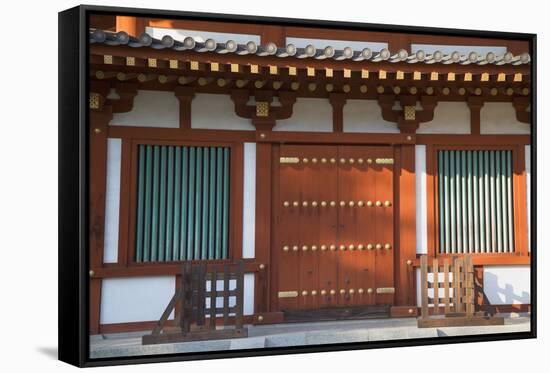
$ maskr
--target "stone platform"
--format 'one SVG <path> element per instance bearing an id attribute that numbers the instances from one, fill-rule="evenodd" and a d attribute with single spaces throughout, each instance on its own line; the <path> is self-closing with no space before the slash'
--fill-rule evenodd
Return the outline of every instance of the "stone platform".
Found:
<path id="1" fill-rule="evenodd" d="M 530 319 L 528 315 L 518 314 L 504 314 L 506 324 L 499 326 L 466 327 L 420 328 L 416 327 L 416 318 L 401 318 L 366 320 L 293 323 L 270 325 L 248 325 L 248 338 L 202 341 L 141 346 L 141 336 L 151 331 L 98 335 L 90 337 L 90 358 L 103 358 L 178 353 L 249 349 L 342 343 L 392 340 L 401 339 L 432 338 L 452 336 L 520 332 L 530 331 Z"/>

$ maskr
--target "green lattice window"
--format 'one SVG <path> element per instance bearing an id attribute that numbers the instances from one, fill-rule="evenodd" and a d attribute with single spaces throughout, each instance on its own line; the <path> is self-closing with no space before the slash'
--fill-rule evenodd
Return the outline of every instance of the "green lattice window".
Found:
<path id="1" fill-rule="evenodd" d="M 138 158 L 135 245 L 135 262 L 158 262 L 192 260 L 224 259 L 228 257 L 229 203 L 229 183 L 230 147 L 169 146 L 165 145 L 138 145 Z"/>

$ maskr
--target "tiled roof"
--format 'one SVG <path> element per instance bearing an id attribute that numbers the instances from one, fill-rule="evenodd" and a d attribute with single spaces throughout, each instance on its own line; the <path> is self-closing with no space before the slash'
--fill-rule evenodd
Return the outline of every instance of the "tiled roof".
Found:
<path id="1" fill-rule="evenodd" d="M 445 54 L 439 51 L 429 54 L 421 50 L 410 55 L 406 50 L 402 49 L 394 53 L 385 48 L 379 51 L 373 51 L 368 48 L 357 50 L 347 47 L 343 49 L 336 49 L 330 45 L 320 49 L 311 44 L 303 48 L 298 48 L 292 44 L 288 44 L 283 48 L 271 43 L 264 45 L 259 45 L 252 41 L 242 45 L 232 40 L 221 42 L 211 39 L 200 42 L 191 37 L 187 37 L 181 41 L 167 35 L 158 40 L 145 32 L 138 37 L 129 36 L 126 32 L 119 32 L 115 33 L 101 30 L 92 30 L 90 34 L 90 43 L 100 43 L 113 46 L 125 45 L 136 48 L 145 47 L 156 49 L 171 49 L 177 51 L 190 51 L 221 54 L 232 53 L 240 55 L 273 56 L 284 58 L 291 57 L 305 59 L 309 58 L 320 60 L 325 59 L 378 62 L 382 61 L 432 64 L 436 63 L 447 64 L 457 64 L 466 65 L 471 64 L 484 65 L 488 64 L 499 65 L 509 64 L 514 65 L 528 64 L 531 59 L 529 53 L 524 53 L 514 56 L 510 51 L 501 56 L 489 51 L 486 55 L 481 55 L 473 51 L 466 54 L 461 54 L 456 51 L 450 54 Z"/>

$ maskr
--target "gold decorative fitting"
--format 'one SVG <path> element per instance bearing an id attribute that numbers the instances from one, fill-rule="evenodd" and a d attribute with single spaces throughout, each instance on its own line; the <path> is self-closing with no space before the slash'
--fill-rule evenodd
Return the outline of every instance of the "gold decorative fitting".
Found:
<path id="1" fill-rule="evenodd" d="M 217 84 L 219 87 L 223 87 L 226 86 L 227 82 L 228 81 L 222 78 L 218 78 L 220 79 L 217 79 Z"/>
<path id="2" fill-rule="evenodd" d="M 321 296 L 322 295 L 326 295 L 327 293 L 327 291 L 323 289 L 323 290 L 320 291 Z"/>
<path id="3" fill-rule="evenodd" d="M 126 57 L 126 65 L 129 66 L 135 66 L 135 57 Z"/>
<path id="4" fill-rule="evenodd" d="M 312 207 L 317 207 L 318 203 L 315 201 L 312 202 Z"/>
<path id="5" fill-rule="evenodd" d="M 331 68 L 325 68 L 325 76 L 329 78 L 332 78 L 333 76 L 333 69 Z"/>
<path id="6" fill-rule="evenodd" d="M 498 82 L 502 82 L 506 81 L 506 74 L 504 73 L 499 73 L 497 76 L 497 80 Z"/>
<path id="7" fill-rule="evenodd" d="M 288 75 L 292 76 L 296 76 L 297 74 L 297 72 L 296 67 L 291 66 L 289 67 L 288 68 Z"/>
<path id="8" fill-rule="evenodd" d="M 367 93 L 368 89 L 369 88 L 365 85 L 361 85 L 360 88 L 359 87 L 361 93 Z"/>
<path id="9" fill-rule="evenodd" d="M 341 158 L 340 161 L 340 163 L 345 164 L 346 163 L 346 159 L 345 158 Z"/>
<path id="10" fill-rule="evenodd" d="M 267 82 L 259 80 L 254 82 L 255 87 L 259 89 L 263 87 L 266 83 Z"/>
<path id="11" fill-rule="evenodd" d="M 513 95 L 514 93 L 514 89 L 512 88 L 507 88 L 506 90 L 506 94 L 509 96 Z"/>
<path id="12" fill-rule="evenodd" d="M 356 204 L 352 201 L 351 201 L 348 203 L 350 207 L 352 207 Z"/>
<path id="13" fill-rule="evenodd" d="M 401 88 L 397 86 L 393 88 L 393 92 L 397 95 L 400 94 L 401 90 Z"/>
<path id="14" fill-rule="evenodd" d="M 237 64 L 231 64 L 230 67 L 230 71 L 233 73 L 239 73 L 239 65 Z"/>
<path id="15" fill-rule="evenodd" d="M 303 245 L 302 247 L 302 251 L 307 251 L 308 250 L 308 246 L 307 245 Z"/>
<path id="16" fill-rule="evenodd" d="M 301 294 L 303 295 L 301 296 L 307 296 L 308 295 L 308 291 L 304 290 L 304 292 L 303 290 Z"/>
<path id="17" fill-rule="evenodd" d="M 352 244 L 348 246 L 348 249 L 353 251 L 354 249 L 355 251 L 355 246 Z"/>
<path id="18" fill-rule="evenodd" d="M 370 294 L 374 291 L 373 290 L 372 288 L 368 288 L 367 292 Z"/>
<path id="19" fill-rule="evenodd" d="M 365 161 L 361 158 L 358 158 L 357 162 L 360 164 L 363 164 L 364 162 Z"/>
<path id="20" fill-rule="evenodd" d="M 342 295 L 346 293 L 346 290 L 345 289 L 341 289 L 340 291 L 340 295 L 341 293 Z"/>
<path id="21" fill-rule="evenodd" d="M 312 77 L 315 76 L 315 69 L 312 67 L 307 67 L 307 75 L 308 77 Z"/>
<path id="22" fill-rule="evenodd" d="M 322 201 L 321 204 L 322 207 L 326 207 L 327 206 L 327 202 L 326 201 Z"/>
<path id="23" fill-rule="evenodd" d="M 409 314 L 413 314 L 414 312 L 415 311 L 411 308 L 409 308 L 408 311 Z"/>
<path id="24" fill-rule="evenodd" d="M 414 71 L 413 74 L 413 80 L 421 80 L 421 72 L 417 71 Z"/>
<path id="25" fill-rule="evenodd" d="M 343 74 L 344 78 L 351 78 L 351 70 L 349 69 L 343 69 Z"/>
<path id="26" fill-rule="evenodd" d="M 260 264 L 259 267 L 260 271 L 261 270 L 265 269 L 265 264 Z"/>
<path id="27" fill-rule="evenodd" d="M 103 131 L 99 128 L 95 128 L 94 131 L 94 133 L 99 134 Z"/>
<path id="28" fill-rule="evenodd" d="M 336 202 L 335 201 L 331 201 L 330 204 L 331 208 L 332 207 L 336 206 Z"/>
<path id="29" fill-rule="evenodd" d="M 359 244 L 357 248 L 359 249 L 357 250 L 363 250 L 364 249 L 364 245 L 363 244 Z"/>
<path id="30" fill-rule="evenodd" d="M 345 201 L 341 201 L 340 204 L 341 207 L 344 207 L 346 205 Z"/>
<path id="31" fill-rule="evenodd" d="M 170 59 L 169 62 L 169 67 L 172 69 L 178 69 L 179 65 L 178 64 L 178 60 Z"/>
<path id="32" fill-rule="evenodd" d="M 291 89 L 294 90 L 298 90 L 300 86 L 300 83 L 296 82 L 292 82 L 291 85 Z"/>
<path id="33" fill-rule="evenodd" d="M 276 66 L 269 66 L 269 73 L 272 75 L 277 75 L 278 73 L 278 67 Z"/>
<path id="34" fill-rule="evenodd" d="M 415 120 L 415 113 L 416 109 L 415 106 L 405 106 L 404 109 L 404 116 L 405 120 Z"/>
<path id="35" fill-rule="evenodd" d="M 92 92 L 89 96 L 89 108 L 92 109 L 99 109 L 100 105 L 100 95 Z"/>
<path id="36" fill-rule="evenodd" d="M 303 207 L 307 207 L 308 206 L 308 202 L 307 201 L 303 201 L 302 204 Z"/>
<path id="37" fill-rule="evenodd" d="M 312 82 L 308 84 L 308 90 L 313 92 L 314 91 L 316 90 L 317 86 L 317 84 Z"/>
<path id="38" fill-rule="evenodd" d="M 376 158 L 375 163 L 378 164 L 392 164 L 394 163 L 394 159 L 392 158 Z"/>
<path id="39" fill-rule="evenodd" d="M 529 93 L 529 88 L 523 88 L 522 90 L 522 94 L 524 95 L 528 95 Z"/>
<path id="40" fill-rule="evenodd" d="M 372 201 L 368 200 L 370 201 L 367 201 L 367 206 L 369 206 L 369 207 L 373 205 Z"/>
<path id="41" fill-rule="evenodd" d="M 522 80 L 522 73 L 518 73 L 514 74 L 514 76 L 513 81 L 516 82 L 521 82 Z"/>
<path id="42" fill-rule="evenodd" d="M 466 89 L 462 87 L 458 90 L 459 95 L 465 95 L 466 91 Z"/>
<path id="43" fill-rule="evenodd" d="M 380 287 L 382 288 L 377 288 L 376 291 L 377 294 L 391 294 L 395 293 L 395 288 L 391 287 Z"/>
<path id="44" fill-rule="evenodd" d="M 498 89 L 496 88 L 492 88 L 490 91 L 491 95 L 496 96 L 498 93 Z"/>
<path id="45" fill-rule="evenodd" d="M 299 296 L 297 291 L 279 291 L 278 294 L 278 298 L 290 298 Z"/>
<path id="46" fill-rule="evenodd" d="M 372 244 L 368 244 L 367 246 L 367 250 L 372 250 L 373 249 L 373 245 Z"/>
<path id="47" fill-rule="evenodd" d="M 353 164 L 355 162 L 354 158 L 350 158 L 349 161 L 350 164 Z"/>
<path id="48" fill-rule="evenodd" d="M 264 101 L 260 101 L 256 102 L 256 116 L 259 117 L 265 117 L 269 116 L 269 103 Z"/>
<path id="49" fill-rule="evenodd" d="M 475 89 L 474 92 L 476 95 L 481 95 L 482 93 L 482 89 L 478 87 L 478 88 Z"/>
<path id="50" fill-rule="evenodd" d="M 384 70 L 379 70 L 379 79 L 386 79 L 387 75 L 386 71 Z"/>
<path id="51" fill-rule="evenodd" d="M 149 58 L 147 59 L 148 63 L 148 67 L 156 68 L 157 66 L 157 59 L 153 58 Z"/>
<path id="52" fill-rule="evenodd" d="M 322 251 L 326 251 L 327 250 L 327 246 L 325 245 L 321 245 L 321 249 Z"/>
<path id="53" fill-rule="evenodd" d="M 447 81 L 455 81 L 456 77 L 455 73 L 453 72 L 449 72 L 447 75 Z"/>
<path id="54" fill-rule="evenodd" d="M 303 158 L 302 162 L 303 160 L 303 163 L 308 163 L 309 162 L 308 158 Z"/>
<path id="55" fill-rule="evenodd" d="M 359 288 L 358 291 L 359 294 L 363 294 L 364 293 L 364 289 L 363 288 Z"/>
<path id="56" fill-rule="evenodd" d="M 389 207 L 391 206 L 391 202 L 388 200 L 384 202 L 384 206 Z"/>
<path id="57" fill-rule="evenodd" d="M 428 95 L 432 95 L 434 92 L 434 88 L 432 87 L 428 87 L 426 88 L 426 92 Z"/>
<path id="58" fill-rule="evenodd" d="M 391 249 L 391 244 L 387 243 L 384 245 L 385 250 L 386 249 L 387 250 Z"/>
<path id="59" fill-rule="evenodd" d="M 334 163 L 333 164 L 336 162 L 335 158 L 331 158 L 330 161 L 330 163 Z"/>
<path id="60" fill-rule="evenodd" d="M 113 64 L 113 56 L 111 55 L 105 55 L 104 54 L 103 59 L 104 64 L 109 64 L 107 65 Z"/>
<path id="61" fill-rule="evenodd" d="M 481 76 L 481 81 L 485 82 L 489 81 L 489 74 L 487 73 L 482 73 Z"/>
<path id="62" fill-rule="evenodd" d="M 312 251 L 317 251 L 317 249 L 318 249 L 316 245 L 312 245 L 311 248 Z"/>
<path id="63" fill-rule="evenodd" d="M 277 90 L 281 88 L 283 83 L 280 81 L 274 81 L 272 84 L 273 89 Z"/>
<path id="64" fill-rule="evenodd" d="M 413 140 L 412 139 L 412 136 L 408 135 L 406 139 L 409 141 Z"/>
<path id="65" fill-rule="evenodd" d="M 369 77 L 369 70 L 363 69 L 361 71 L 361 78 L 366 79 L 370 78 Z"/>
<path id="66" fill-rule="evenodd" d="M 95 77 L 98 79 L 104 79 L 105 77 L 105 73 L 103 71 L 99 70 L 95 72 Z"/>
<path id="67" fill-rule="evenodd" d="M 167 79 L 166 75 L 159 75 L 158 77 L 158 81 L 163 84 L 167 82 L 168 81 L 168 77 Z"/>
<path id="68" fill-rule="evenodd" d="M 328 92 L 332 92 L 334 88 L 334 85 L 330 83 L 327 83 L 325 86 L 326 91 Z"/>
<path id="69" fill-rule="evenodd" d="M 360 207 L 363 207 L 364 206 L 364 202 L 362 201 L 358 201 L 357 205 Z"/>
<path id="70" fill-rule="evenodd" d="M 311 293 L 312 297 L 313 296 L 317 295 L 317 291 L 316 290 L 312 290 Z"/>
<path id="71" fill-rule="evenodd" d="M 351 86 L 349 84 L 345 84 L 342 86 L 342 90 L 346 93 L 349 93 L 351 90 Z"/>
<path id="72" fill-rule="evenodd" d="M 330 249 L 331 251 L 335 251 L 336 249 L 336 245 L 330 245 Z"/>
<path id="73" fill-rule="evenodd" d="M 381 244 L 377 244 L 376 243 L 375 248 L 378 250 L 382 249 L 382 245 Z"/>
<path id="74" fill-rule="evenodd" d="M 340 245 L 339 249 L 343 251 L 346 250 L 346 246 L 344 245 Z"/>
<path id="75" fill-rule="evenodd" d="M 410 93 L 414 95 L 415 94 L 419 91 L 418 90 L 416 87 L 410 87 L 409 90 Z"/>
<path id="76" fill-rule="evenodd" d="M 377 89 L 377 93 L 382 94 L 383 94 L 385 90 L 383 86 L 378 86 Z"/>
<path id="77" fill-rule="evenodd" d="M 355 292 L 356 291 L 352 288 L 353 289 L 349 289 L 349 294 L 354 294 Z"/>
<path id="78" fill-rule="evenodd" d="M 284 252 L 287 252 L 291 249 L 287 246 L 284 246 L 283 249 Z"/>
<path id="79" fill-rule="evenodd" d="M 464 74 L 464 81 L 472 81 L 472 73 L 468 73 L 470 72 Z"/>
<path id="80" fill-rule="evenodd" d="M 396 74 L 396 79 L 399 80 L 403 80 L 404 78 L 404 72 L 402 71 L 397 71 Z"/>
<path id="81" fill-rule="evenodd" d="M 376 206 L 380 207 L 381 205 L 382 207 L 382 202 L 380 201 L 376 201 Z"/>
<path id="82" fill-rule="evenodd" d="M 336 292 L 333 288 L 332 290 L 331 288 L 330 293 L 332 295 L 336 294 Z"/>
<path id="83" fill-rule="evenodd" d="M 445 95 L 449 95 L 450 93 L 450 89 L 448 87 L 444 87 L 442 91 L 443 94 Z"/>
<path id="84" fill-rule="evenodd" d="M 254 74 L 258 74 L 259 72 L 259 66 L 254 64 L 251 64 L 250 67 L 250 73 Z"/>
<path id="85" fill-rule="evenodd" d="M 317 158 L 312 158 L 312 163 L 317 163 L 318 159 L 317 161 Z"/>
<path id="86" fill-rule="evenodd" d="M 204 86 L 207 85 L 210 81 L 210 79 L 209 78 L 201 77 L 198 79 L 198 83 L 200 86 Z"/>
<path id="87" fill-rule="evenodd" d="M 430 76 L 430 80 L 435 81 L 439 80 L 438 79 L 438 74 L 439 76 L 438 72 L 431 72 Z"/>
<path id="88" fill-rule="evenodd" d="M 89 273 L 89 277 L 94 277 L 95 275 L 95 274 L 94 270 L 90 270 Z"/>
<path id="89" fill-rule="evenodd" d="M 219 63 L 215 62 L 211 62 L 210 65 L 210 70 L 213 72 L 218 72 L 219 70 Z"/>
<path id="90" fill-rule="evenodd" d="M 299 158 L 297 157 L 280 157 L 280 163 L 285 164 L 292 164 L 299 163 Z"/>
<path id="91" fill-rule="evenodd" d="M 261 322 L 264 320 L 263 316 L 261 315 L 260 314 L 257 318 L 258 321 Z"/>
<path id="92" fill-rule="evenodd" d="M 199 70 L 199 62 L 197 61 L 190 61 L 190 69 L 195 71 Z"/>
<path id="93" fill-rule="evenodd" d="M 412 265 L 412 260 L 407 260 L 406 263 L 408 266 Z"/>
<path id="94" fill-rule="evenodd" d="M 294 201 L 293 204 L 294 207 L 298 207 L 299 206 L 299 202 L 298 201 Z"/>
<path id="95" fill-rule="evenodd" d="M 299 250 L 299 247 L 296 245 L 294 245 L 292 249 L 294 250 L 292 251 L 296 251 L 295 252 Z"/>
<path id="96" fill-rule="evenodd" d="M 368 164 L 372 164 L 372 162 L 373 162 L 371 158 L 368 158 L 367 161 Z"/>

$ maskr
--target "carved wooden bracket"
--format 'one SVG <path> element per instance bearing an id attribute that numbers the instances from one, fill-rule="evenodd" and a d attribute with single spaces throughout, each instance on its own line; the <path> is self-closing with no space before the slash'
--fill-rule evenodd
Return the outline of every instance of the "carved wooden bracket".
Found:
<path id="1" fill-rule="evenodd" d="M 281 120 L 289 118 L 292 114 L 293 106 L 296 101 L 296 94 L 289 92 L 279 92 L 278 95 L 280 106 L 272 106 L 274 91 L 261 91 L 255 92 L 254 96 L 256 101 L 255 105 L 248 105 L 250 94 L 247 90 L 231 90 L 231 97 L 235 106 L 235 113 L 240 117 L 252 120 L 252 124 L 259 130 L 266 131 L 272 130 L 275 125 L 277 120 Z"/>
<path id="2" fill-rule="evenodd" d="M 402 109 L 394 109 L 394 106 L 397 99 L 395 95 L 380 95 L 378 98 L 378 102 L 381 108 L 383 119 L 387 121 L 397 123 L 399 130 L 403 133 L 415 133 L 418 128 L 420 123 L 428 122 L 434 119 L 434 110 L 437 105 L 437 96 L 422 96 L 420 102 L 423 110 L 419 111 L 416 110 L 416 105 L 417 101 L 416 96 L 406 96 L 408 95 L 399 96 L 399 101 Z"/>
<path id="3" fill-rule="evenodd" d="M 131 111 L 134 103 L 134 99 L 137 94 L 137 84 L 129 83 L 116 83 L 112 84 L 107 82 L 92 81 L 91 85 L 89 106 L 91 110 L 102 111 L 105 104 L 111 106 L 112 113 L 123 113 Z M 112 88 L 114 88 L 119 98 L 108 98 L 109 94 Z"/>
<path id="4" fill-rule="evenodd" d="M 530 98 L 528 97 L 515 97 L 513 100 L 513 105 L 516 111 L 516 117 L 519 122 L 530 124 L 531 120 L 530 119 L 530 112 L 528 111 L 527 110 L 530 104 Z"/>
<path id="5" fill-rule="evenodd" d="M 180 128 L 185 129 L 191 129 L 191 103 L 195 96 L 195 89 L 191 87 L 177 87 L 175 90 L 175 95 L 179 101 L 179 106 Z"/>

